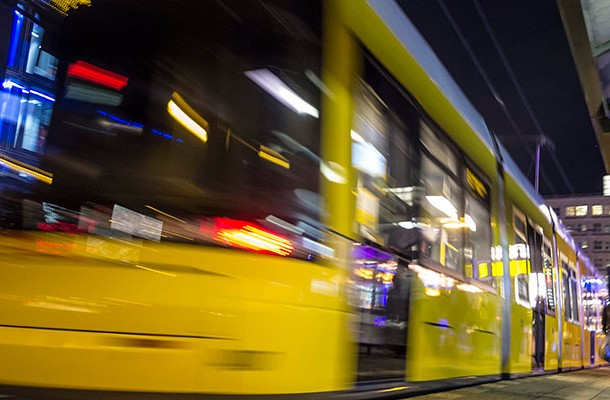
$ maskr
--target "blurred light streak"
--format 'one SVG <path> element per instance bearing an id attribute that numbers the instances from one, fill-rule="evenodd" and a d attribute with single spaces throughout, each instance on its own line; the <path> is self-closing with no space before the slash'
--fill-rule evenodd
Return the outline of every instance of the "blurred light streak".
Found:
<path id="1" fill-rule="evenodd" d="M 319 118 L 319 111 L 304 100 L 291 89 L 278 77 L 270 71 L 266 69 L 260 69 L 258 70 L 246 71 L 244 74 L 272 96 L 289 108 L 300 114 L 307 114 L 315 118 Z"/>
<path id="2" fill-rule="evenodd" d="M 187 224 L 187 222 L 169 214 L 162 211 L 149 205 L 145 205 L 145 207 L 150 209 L 156 212 L 173 219 L 182 223 Z"/>
<path id="3" fill-rule="evenodd" d="M 258 153 L 259 157 L 269 161 L 273 163 L 286 169 L 290 169 L 290 164 L 288 159 L 287 159 L 277 152 L 265 146 L 261 145 Z"/>
<path id="4" fill-rule="evenodd" d="M 459 290 L 471 293 L 479 293 L 483 292 L 483 290 L 474 285 L 470 284 L 457 284 L 456 287 Z"/>
<path id="5" fill-rule="evenodd" d="M 160 274 L 172 277 L 176 277 L 176 275 L 174 274 L 169 273 L 146 267 L 141 265 L 135 265 L 135 267 L 141 269 Z"/>
<path id="6" fill-rule="evenodd" d="M 397 387 L 380 390 L 378 390 L 379 393 L 390 392 L 402 390 L 408 389 L 410 387 L 408 386 L 401 386 Z"/>
<path id="7" fill-rule="evenodd" d="M 28 165 L 24 166 L 17 164 L 18 161 L 6 156 L 0 156 L 0 165 L 4 165 L 13 170 L 19 173 L 23 173 L 35 179 L 44 183 L 52 184 L 53 179 L 53 175 L 50 173 Z"/>
<path id="8" fill-rule="evenodd" d="M 99 313 L 87 308 L 78 307 L 59 304 L 55 303 L 40 301 L 27 301 L 26 304 L 27 306 L 44 308 L 51 309 L 66 311 L 82 312 L 87 313 Z"/>
<path id="9" fill-rule="evenodd" d="M 72 83 L 67 86 L 66 91 L 65 98 L 75 100 L 97 104 L 101 104 L 115 107 L 121 104 L 123 99 L 123 95 L 115 93 L 111 91 L 80 84 Z"/>
<path id="10" fill-rule="evenodd" d="M 79 60 L 68 67 L 68 76 L 79 78 L 85 80 L 105 86 L 109 87 L 116 90 L 120 90 L 128 84 L 128 78 L 110 71 L 103 69 Z"/>
<path id="11" fill-rule="evenodd" d="M 262 253 L 268 253 L 283 256 L 287 256 L 291 254 L 294 248 L 293 244 L 288 240 L 280 236 L 255 226 L 247 221 L 232 220 L 225 218 L 215 218 L 215 223 L 216 233 L 213 240 L 247 250 Z"/>
<path id="12" fill-rule="evenodd" d="M 8 63 L 8 67 L 13 67 L 15 62 L 16 54 L 20 35 L 24 17 L 18 10 L 14 10 L 15 17 L 14 18 L 10 45 Z"/>
<path id="13" fill-rule="evenodd" d="M 449 200 L 443 196 L 438 196 L 426 196 L 426 200 L 433 206 L 445 214 L 450 218 L 456 220 L 458 219 L 458 215 L 456 207 L 452 204 L 450 200 Z"/>
<path id="14" fill-rule="evenodd" d="M 37 91 L 32 89 L 30 89 L 29 92 L 30 94 L 35 95 L 39 97 L 43 98 L 52 102 L 55 102 L 55 98 L 52 97 L 48 95 Z"/>
<path id="15" fill-rule="evenodd" d="M 8 80 L 3 81 L 2 86 L 3 88 L 11 90 L 9 89 L 13 89 L 11 88 L 16 87 L 20 89 L 25 90 L 25 87 L 16 83 L 17 82 L 12 81 L 7 79 Z"/>
<path id="16" fill-rule="evenodd" d="M 175 119 L 188 130 L 203 141 L 204 143 L 207 142 L 208 136 L 207 130 L 208 126 L 207 122 L 200 116 L 175 92 L 172 95 L 172 99 L 168 102 L 167 109 L 171 116 Z"/>

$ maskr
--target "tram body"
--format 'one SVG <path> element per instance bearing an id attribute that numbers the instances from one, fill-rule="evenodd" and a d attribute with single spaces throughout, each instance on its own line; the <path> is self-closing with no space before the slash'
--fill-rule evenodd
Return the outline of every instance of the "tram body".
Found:
<path id="1" fill-rule="evenodd" d="M 531 187 L 395 1 L 384 0 L 273 1 L 178 2 L 93 2 L 66 12 L 53 40 L 40 45 L 58 58 L 54 94 L 18 80 L 29 67 L 27 43 L 18 46 L 16 61 L 8 67 L 1 100 L 6 107 L 37 101 L 48 111 L 48 133 L 35 148 L 25 129 L 6 116 L 3 125 L 28 152 L 2 149 L 0 272 L 0 386 L 6 390 L 49 396 L 55 391 L 85 398 L 93 391 L 113 397 L 118 392 L 214 395 L 321 395 L 332 397 L 355 391 L 361 398 L 405 394 L 414 388 L 488 380 L 602 365 L 597 349 L 603 338 L 599 321 L 603 290 L 600 276 L 555 215 Z M 39 4 L 18 2 L 13 10 L 19 37 L 39 32 Z M 54 98 L 48 105 L 36 93 Z"/>

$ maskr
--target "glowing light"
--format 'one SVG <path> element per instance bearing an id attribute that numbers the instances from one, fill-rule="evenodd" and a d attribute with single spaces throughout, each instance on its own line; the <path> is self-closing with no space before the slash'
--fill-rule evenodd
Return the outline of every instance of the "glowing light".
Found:
<path id="1" fill-rule="evenodd" d="M 26 175 L 44 183 L 52 184 L 53 179 L 53 175 L 50 173 L 28 165 L 24 166 L 18 164 L 17 165 L 18 161 L 6 156 L 2 156 L 0 159 L 0 165 L 4 165 L 10 169 L 20 173 L 26 174 Z"/>
<path id="2" fill-rule="evenodd" d="M 465 213 L 465 218 L 464 222 L 465 226 L 469 228 L 471 231 L 475 232 L 476 230 L 476 224 L 472 217 L 470 215 L 466 214 Z"/>
<path id="3" fill-rule="evenodd" d="M 39 97 L 43 98 L 52 102 L 55 102 L 55 98 L 54 98 L 50 96 L 32 89 L 30 89 L 29 92 L 30 94 L 35 95 Z"/>
<path id="4" fill-rule="evenodd" d="M 321 161 L 320 166 L 320 171 L 322 174 L 328 181 L 340 184 L 344 184 L 347 183 L 347 175 L 345 169 L 340 165 L 336 163 L 331 161 L 329 162 Z"/>
<path id="5" fill-rule="evenodd" d="M 187 222 L 169 214 L 155 208 L 149 205 L 145 205 L 145 207 L 150 209 L 156 212 L 165 216 L 173 219 L 179 222 L 186 224 Z"/>
<path id="6" fill-rule="evenodd" d="M 434 207 L 445 214 L 450 218 L 457 220 L 458 216 L 457 210 L 453 204 L 447 199 L 443 196 L 426 196 L 427 201 Z"/>
<path id="7" fill-rule="evenodd" d="M 401 386 L 397 387 L 380 390 L 377 391 L 379 392 L 390 392 L 395 391 L 404 390 L 409 388 L 409 386 Z"/>
<path id="8" fill-rule="evenodd" d="M 440 290 L 438 289 L 429 288 L 425 288 L 425 294 L 432 297 L 440 296 Z"/>
<path id="9" fill-rule="evenodd" d="M 481 263 L 478 265 L 479 277 L 480 278 L 485 278 L 489 276 L 488 264 L 486 263 Z"/>
<path id="10" fill-rule="evenodd" d="M 176 93 L 174 93 L 171 100 L 168 103 L 167 109 L 171 116 L 179 122 L 183 126 L 192 133 L 204 142 L 207 142 L 208 136 L 207 130 L 208 126 L 207 122 L 201 117 Z"/>
<path id="11" fill-rule="evenodd" d="M 350 133 L 351 135 L 351 139 L 357 142 L 362 143 L 366 143 L 366 142 L 362 137 L 362 136 L 355 131 L 353 130 L 352 129 Z"/>
<path id="12" fill-rule="evenodd" d="M 279 153 L 265 146 L 261 145 L 258 154 L 260 158 L 264 159 L 273 163 L 286 169 L 290 169 L 290 164 L 288 160 Z"/>
<path id="13" fill-rule="evenodd" d="M 509 245 L 509 256 L 510 260 L 523 259 L 528 259 L 529 257 L 529 248 L 530 247 L 525 244 L 511 244 L 513 245 Z"/>
<path id="14" fill-rule="evenodd" d="M 456 287 L 459 290 L 471 293 L 479 293 L 483 292 L 483 290 L 476 286 L 471 284 L 457 284 Z"/>
<path id="15" fill-rule="evenodd" d="M 141 265 L 135 265 L 135 267 L 141 269 L 156 273 L 172 277 L 176 277 L 176 275 L 174 274 L 169 273 L 161 271 L 151 268 L 146 267 Z"/>
<path id="16" fill-rule="evenodd" d="M 68 76 L 74 77 L 109 87 L 116 90 L 120 90 L 128 84 L 128 78 L 110 71 L 98 67 L 79 60 L 75 63 L 70 65 L 67 72 Z"/>
<path id="17" fill-rule="evenodd" d="M 10 80 L 6 80 L 2 82 L 2 87 L 9 90 L 13 88 L 14 87 L 16 87 L 20 89 L 25 90 L 25 87 L 18 84 L 17 83 Z"/>
<path id="18" fill-rule="evenodd" d="M 520 275 L 525 275 L 529 273 L 529 264 L 528 260 L 522 259 L 520 260 L 512 260 L 509 262 L 510 272 L 511 276 Z"/>
<path id="19" fill-rule="evenodd" d="M 492 263 L 492 276 L 497 277 L 503 276 L 503 262 L 501 261 L 495 261 L 493 262 Z"/>
<path id="20" fill-rule="evenodd" d="M 439 273 L 415 264 L 411 264 L 413 265 L 409 265 L 409 269 L 415 271 L 425 287 L 429 288 L 438 289 L 443 288 L 447 289 L 451 289 L 455 284 L 455 280 L 441 273 Z"/>
<path id="21" fill-rule="evenodd" d="M 416 227 L 416 224 L 411 221 L 402 221 L 398 222 L 398 224 L 399 226 L 407 230 L 408 230 L 412 229 Z"/>
<path id="22" fill-rule="evenodd" d="M 291 254 L 294 248 L 293 244 L 288 240 L 282 237 L 246 221 L 233 220 L 224 218 L 215 218 L 216 232 L 214 240 L 236 247 L 255 252 L 287 256 Z"/>
<path id="23" fill-rule="evenodd" d="M 12 31 L 8 61 L 8 66 L 13 67 L 15 62 L 18 44 L 24 17 L 18 10 L 14 10 L 15 18 L 14 16 Z"/>
<path id="24" fill-rule="evenodd" d="M 246 71 L 245 75 L 276 99 L 287 107 L 300 114 L 307 114 L 315 118 L 319 118 L 319 113 L 317 109 L 309 104 L 291 89 L 279 78 L 267 69 L 260 69 L 258 70 Z"/>

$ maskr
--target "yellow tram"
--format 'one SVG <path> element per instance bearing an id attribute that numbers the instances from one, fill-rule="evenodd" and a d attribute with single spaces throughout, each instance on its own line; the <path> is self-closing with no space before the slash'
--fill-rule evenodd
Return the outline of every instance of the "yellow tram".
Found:
<path id="1" fill-rule="evenodd" d="M 97 0 L 65 13 L 60 28 L 46 30 L 42 49 L 57 58 L 56 93 L 43 93 L 9 72 L 29 65 L 26 43 L 3 82 L 1 105 L 32 104 L 46 111 L 45 137 L 35 143 L 17 120 L 4 117 L 3 134 L 10 131 L 32 156 L 28 159 L 1 149 L 0 386 L 5 391 L 67 396 L 159 394 L 217 396 L 280 395 L 372 398 L 473 382 L 602 365 L 595 350 L 602 339 L 599 314 L 606 286 L 550 208 L 545 205 L 394 0 L 128 1 Z M 20 1 L 13 14 L 23 37 L 41 30 L 34 5 Z"/>

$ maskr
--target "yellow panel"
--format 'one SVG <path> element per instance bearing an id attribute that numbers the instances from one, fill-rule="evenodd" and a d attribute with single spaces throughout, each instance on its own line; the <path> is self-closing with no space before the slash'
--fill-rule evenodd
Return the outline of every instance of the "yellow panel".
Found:
<path id="1" fill-rule="evenodd" d="M 462 376 L 496 374 L 500 372 L 500 314 L 501 302 L 499 296 L 482 290 L 471 292 L 458 289 L 457 280 L 455 286 L 450 289 L 445 288 L 437 289 L 433 297 L 428 294 L 430 289 L 425 287 L 419 279 L 414 279 L 411 294 L 412 298 L 407 355 L 407 379 L 418 381 L 449 378 Z"/>
<path id="2" fill-rule="evenodd" d="M 0 384 L 46 385 L 109 390 L 142 390 L 187 392 L 264 393 L 304 392 L 346 389 L 350 386 L 349 341 L 348 309 L 340 287 L 345 284 L 341 269 L 324 267 L 314 263 L 241 251 L 187 245 L 144 242 L 131 256 L 135 262 L 122 262 L 86 252 L 89 237 L 47 233 L 21 233 L 0 237 L 0 274 L 4 283 L 0 295 L 0 320 L 4 325 L 42 327 L 48 330 L 4 328 L 0 331 Z M 124 247 L 123 243 L 97 237 L 118 249 Z M 49 254 L 49 246 L 62 252 Z M 134 334 L 118 335 L 111 332 Z"/>

